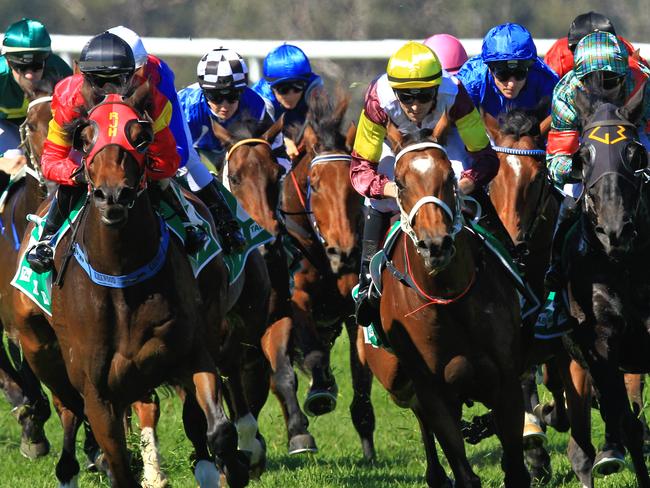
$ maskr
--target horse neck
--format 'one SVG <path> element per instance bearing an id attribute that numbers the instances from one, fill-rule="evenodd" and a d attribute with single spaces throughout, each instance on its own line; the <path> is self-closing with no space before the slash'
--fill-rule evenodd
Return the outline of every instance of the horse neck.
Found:
<path id="1" fill-rule="evenodd" d="M 133 207 L 129 209 L 127 222 L 119 228 L 112 228 L 102 223 L 100 212 L 93 203 L 89 202 L 86 216 L 79 233 L 82 236 L 77 239 L 87 253 L 89 261 L 93 267 L 102 273 L 116 275 L 127 274 L 149 262 L 157 253 L 160 243 L 160 220 L 153 210 L 146 192 L 138 197 Z"/>
<path id="2" fill-rule="evenodd" d="M 408 272 L 423 292 L 430 296 L 447 297 L 455 297 L 467 289 L 469 284 L 473 281 L 477 266 L 475 255 L 475 246 L 472 242 L 472 236 L 464 229 L 457 236 L 454 244 L 456 251 L 449 264 L 439 271 L 431 273 L 425 268 L 423 260 L 417 252 L 415 245 L 411 239 L 407 237 L 402 238 L 393 255 L 394 259 L 401 261 L 403 271 Z"/>

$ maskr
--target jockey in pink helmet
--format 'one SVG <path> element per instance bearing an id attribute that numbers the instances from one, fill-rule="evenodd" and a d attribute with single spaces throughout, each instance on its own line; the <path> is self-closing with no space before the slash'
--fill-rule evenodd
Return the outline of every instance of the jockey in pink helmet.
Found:
<path id="1" fill-rule="evenodd" d="M 434 51 L 438 57 L 444 69 L 450 74 L 455 75 L 467 60 L 468 56 L 460 40 L 452 35 L 443 33 L 430 36 L 422 42 Z"/>

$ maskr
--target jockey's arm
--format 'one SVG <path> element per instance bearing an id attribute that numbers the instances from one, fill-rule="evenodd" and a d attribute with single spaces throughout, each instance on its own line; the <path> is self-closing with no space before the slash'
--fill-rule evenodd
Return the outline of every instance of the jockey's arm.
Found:
<path id="1" fill-rule="evenodd" d="M 466 193 L 470 193 L 477 187 L 485 186 L 496 176 L 499 166 L 498 157 L 492 148 L 482 119 L 462 84 L 459 84 L 457 97 L 448 112 L 449 120 L 454 123 L 467 150 L 474 163 L 470 169 L 463 171 L 460 182 L 461 190 Z"/>
<path id="2" fill-rule="evenodd" d="M 154 140 L 147 150 L 148 159 L 147 172 L 147 176 L 154 180 L 158 180 L 171 177 L 175 174 L 179 167 L 180 163 L 180 157 L 176 148 L 177 144 L 169 125 L 172 115 L 172 106 L 168 99 L 158 92 L 153 94 L 154 109 L 151 115 L 153 120 Z"/>
<path id="3" fill-rule="evenodd" d="M 571 175 L 572 167 L 572 155 L 578 150 L 579 144 L 578 115 L 573 105 L 569 90 L 558 85 L 554 93 L 551 118 L 551 129 L 548 136 L 547 149 L 547 165 L 554 182 L 561 186 L 574 180 Z"/>
<path id="4" fill-rule="evenodd" d="M 63 110 L 58 110 L 58 99 L 54 98 L 52 104 L 52 108 L 54 114 L 48 125 L 48 135 L 44 145 L 41 161 L 41 166 L 43 175 L 46 179 L 62 185 L 70 186 L 74 186 L 75 183 L 72 178 L 73 173 L 78 170 L 81 163 L 80 158 L 74 156 L 81 156 L 72 150 L 71 142 L 66 132 L 63 128 L 65 124 L 69 122 L 66 118 Z"/>

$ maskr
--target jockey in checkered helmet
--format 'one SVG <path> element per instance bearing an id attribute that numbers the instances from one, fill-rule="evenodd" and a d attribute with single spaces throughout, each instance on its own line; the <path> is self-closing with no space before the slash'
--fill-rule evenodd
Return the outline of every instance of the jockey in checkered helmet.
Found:
<path id="1" fill-rule="evenodd" d="M 248 69 L 244 60 L 239 54 L 232 50 L 224 48 L 219 48 L 205 54 L 201 59 L 197 67 L 197 76 L 198 82 L 202 89 L 207 90 L 219 89 L 242 90 L 248 85 Z"/>

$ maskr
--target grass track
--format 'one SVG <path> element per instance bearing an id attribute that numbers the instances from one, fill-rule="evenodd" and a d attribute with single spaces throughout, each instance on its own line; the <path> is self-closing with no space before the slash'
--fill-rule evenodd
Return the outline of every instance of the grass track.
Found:
<path id="1" fill-rule="evenodd" d="M 338 408 L 334 413 L 311 420 L 310 431 L 315 437 L 320 450 L 317 455 L 288 456 L 286 449 L 286 436 L 282 416 L 276 400 L 271 395 L 259 419 L 261 429 L 267 441 L 268 455 L 267 471 L 260 480 L 251 482 L 252 488 L 273 487 L 327 488 L 424 487 L 425 459 L 416 422 L 410 411 L 402 410 L 395 406 L 381 386 L 375 382 L 373 389 L 373 400 L 377 421 L 375 440 L 378 456 L 376 462 L 371 465 L 362 461 L 359 441 L 352 425 L 348 408 L 352 396 L 347 355 L 348 339 L 342 335 L 335 346 L 332 360 L 340 390 Z M 44 458 L 36 461 L 27 461 L 18 452 L 20 431 L 17 423 L 10 414 L 8 404 L 0 399 L 0 488 L 49 488 L 57 486 L 54 470 L 61 444 L 61 428 L 55 414 L 48 422 L 45 429 L 52 444 L 52 452 Z M 161 449 L 164 457 L 164 468 L 174 488 L 187 488 L 197 486 L 189 469 L 190 444 L 185 438 L 180 419 L 180 403 L 176 397 L 162 398 L 159 436 Z M 500 447 L 494 436 L 477 446 L 467 446 L 470 462 L 486 487 L 500 487 L 504 478 L 499 467 Z M 549 440 L 554 476 L 548 487 L 579 487 L 565 455 L 567 435 L 551 431 Z M 597 482 L 597 488 L 633 488 L 636 484 L 631 470 Z M 88 473 L 82 471 L 80 487 L 109 487 L 107 479 L 96 473 Z M 594 442 L 597 446 L 602 440 L 602 425 L 598 412 L 593 411 Z M 299 397 L 304 398 L 307 380 L 301 375 Z M 83 463 L 80 434 L 78 444 L 78 460 Z M 473 407 L 475 411 L 482 411 L 482 407 Z M 137 445 L 137 438 L 132 438 L 133 445 Z M 542 397 L 550 396 L 543 390 Z"/>

